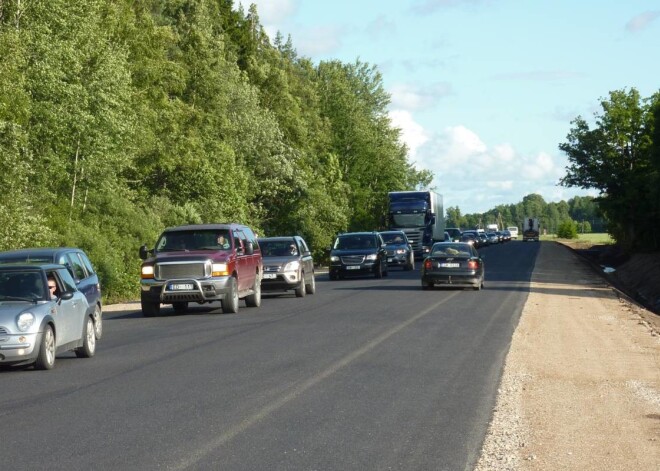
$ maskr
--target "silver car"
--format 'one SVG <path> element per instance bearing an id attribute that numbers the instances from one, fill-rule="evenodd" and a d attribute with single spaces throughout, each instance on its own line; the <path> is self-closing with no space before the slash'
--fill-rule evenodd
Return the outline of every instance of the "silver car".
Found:
<path id="1" fill-rule="evenodd" d="M 298 298 L 310 294 L 314 294 L 316 290 L 313 258 L 308 246 L 302 237 L 296 236 L 260 238 L 259 242 L 263 259 L 263 276 L 261 282 L 261 292 L 281 292 L 293 290 Z"/>
<path id="2" fill-rule="evenodd" d="M 94 355 L 96 347 L 94 315 L 89 313 L 87 298 L 76 288 L 76 284 L 67 268 L 61 265 L 51 264 L 8 264 L 0 266 L 0 365 L 34 365 L 36 369 L 50 369 L 54 367 L 56 355 L 62 352 L 73 350 L 78 357 L 90 358 Z"/>

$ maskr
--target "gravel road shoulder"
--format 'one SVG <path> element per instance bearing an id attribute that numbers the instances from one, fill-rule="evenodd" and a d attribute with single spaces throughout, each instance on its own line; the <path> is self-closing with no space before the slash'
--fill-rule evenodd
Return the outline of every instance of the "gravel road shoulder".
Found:
<path id="1" fill-rule="evenodd" d="M 625 300 L 568 248 L 553 242 L 543 242 L 532 276 L 529 296 L 514 334 L 503 372 L 495 411 L 476 471 L 508 470 L 660 470 L 660 322 L 657 316 Z"/>

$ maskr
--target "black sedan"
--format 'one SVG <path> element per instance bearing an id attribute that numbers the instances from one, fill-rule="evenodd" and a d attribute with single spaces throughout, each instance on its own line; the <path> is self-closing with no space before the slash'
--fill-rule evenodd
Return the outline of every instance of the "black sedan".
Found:
<path id="1" fill-rule="evenodd" d="M 467 243 L 441 242 L 433 245 L 431 252 L 424 260 L 421 271 L 421 284 L 423 289 L 428 289 L 436 285 L 441 285 L 459 287 L 471 287 L 476 290 L 482 289 L 484 284 L 484 275 L 485 271 L 483 258 L 473 246 Z"/>

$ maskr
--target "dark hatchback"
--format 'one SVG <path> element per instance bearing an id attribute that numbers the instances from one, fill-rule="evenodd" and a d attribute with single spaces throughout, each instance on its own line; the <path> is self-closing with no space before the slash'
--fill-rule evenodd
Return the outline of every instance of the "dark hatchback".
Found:
<path id="1" fill-rule="evenodd" d="M 0 253 L 0 263 L 52 263 L 62 265 L 67 268 L 75 282 L 77 289 L 84 294 L 88 303 L 88 314 L 93 316 L 96 338 L 100 339 L 102 335 L 102 296 L 99 278 L 85 252 L 79 248 L 69 247 L 62 247 L 58 248 L 35 248 L 14 250 Z"/>
<path id="2" fill-rule="evenodd" d="M 329 275 L 331 281 L 350 275 L 374 275 L 377 279 L 388 275 L 387 256 L 384 240 L 378 232 L 355 232 L 338 235 L 330 252 L 330 260 Z"/>
<path id="3" fill-rule="evenodd" d="M 402 267 L 405 271 L 414 270 L 414 253 L 411 245 L 406 235 L 403 231 L 384 231 L 379 233 L 384 240 L 387 257 L 387 263 L 389 267 Z"/>
<path id="4" fill-rule="evenodd" d="M 431 252 L 424 260 L 421 271 L 421 284 L 423 289 L 428 289 L 436 285 L 459 287 L 471 287 L 476 290 L 482 289 L 484 284 L 485 267 L 483 258 L 471 244 L 465 243 L 441 242 L 433 245 Z"/>

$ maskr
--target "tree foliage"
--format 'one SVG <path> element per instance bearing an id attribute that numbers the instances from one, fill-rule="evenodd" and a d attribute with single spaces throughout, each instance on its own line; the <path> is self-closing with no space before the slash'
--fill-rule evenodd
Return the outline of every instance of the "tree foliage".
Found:
<path id="1" fill-rule="evenodd" d="M 278 35 L 272 43 L 265 32 L 254 4 L 246 12 L 231 0 L 146 0 L 141 2 L 92 0 L 33 2 L 6 0 L 0 1 L 0 161 L 4 172 L 0 173 L 0 249 L 59 244 L 76 245 L 87 250 L 100 273 L 106 294 L 111 298 L 132 297 L 137 293 L 138 246 L 153 242 L 163 227 L 187 223 L 235 221 L 252 225 L 262 235 L 301 234 L 320 255 L 336 234 L 347 229 L 376 229 L 384 212 L 387 191 L 412 189 L 431 183 L 432 173 L 415 169 L 408 161 L 407 151 L 387 114 L 388 97 L 378 68 L 360 61 L 345 64 L 335 60 L 318 64 L 298 55 L 291 40 Z"/>

